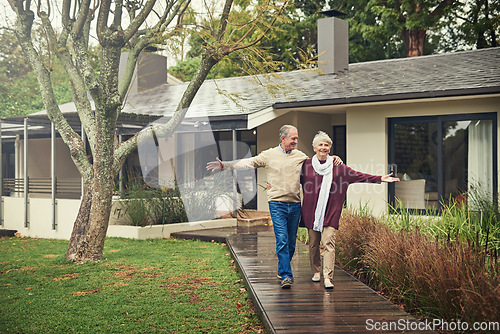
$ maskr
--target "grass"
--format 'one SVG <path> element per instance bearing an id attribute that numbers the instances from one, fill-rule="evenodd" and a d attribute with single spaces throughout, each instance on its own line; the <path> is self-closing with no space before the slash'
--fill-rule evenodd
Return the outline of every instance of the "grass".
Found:
<path id="1" fill-rule="evenodd" d="M 25 238 L 0 238 L 0 324 L 0 333 L 157 333 L 262 333 L 263 328 L 240 275 L 225 244 L 171 239 L 137 240 L 110 238 L 106 240 L 103 261 L 80 264 L 69 263 L 63 259 L 68 241 Z"/>

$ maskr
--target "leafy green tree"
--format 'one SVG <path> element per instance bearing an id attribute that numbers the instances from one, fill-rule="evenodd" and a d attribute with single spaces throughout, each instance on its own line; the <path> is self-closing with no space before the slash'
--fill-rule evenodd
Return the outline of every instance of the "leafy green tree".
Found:
<path id="1" fill-rule="evenodd" d="M 0 43 L 2 47 L 0 50 L 0 116 L 4 117 L 30 114 L 44 109 L 43 101 L 40 94 L 40 90 L 37 79 L 32 70 L 28 60 L 22 50 L 13 31 L 8 29 L 0 29 Z M 71 101 L 72 96 L 70 83 L 64 74 L 64 69 L 56 59 L 51 63 L 50 70 L 50 74 L 54 83 L 54 90 L 56 99 L 59 104 L 65 103 Z M 40 29 L 36 29 L 33 35 L 40 36 Z M 37 38 L 38 42 L 43 44 L 42 38 Z"/>
<path id="2" fill-rule="evenodd" d="M 313 19 L 308 24 L 309 30 L 314 32 L 309 34 L 315 42 L 317 12 L 323 8 L 331 8 L 347 14 L 342 18 L 349 22 L 349 57 L 351 63 L 365 61 L 412 56 L 416 56 L 433 53 L 439 42 L 440 31 L 443 25 L 442 19 L 455 10 L 459 0 L 431 0 L 425 1 L 403 0 L 344 0 L 335 2 L 322 0 L 315 1 L 297 0 L 293 3 L 300 12 Z"/>
<path id="3" fill-rule="evenodd" d="M 260 44 L 260 48 L 249 48 L 235 53 L 218 63 L 212 70 L 208 77 L 219 78 L 292 70 L 310 66 L 311 61 L 316 55 L 315 45 L 316 41 L 316 20 L 318 16 L 317 11 L 313 17 L 299 13 L 291 1 L 278 19 L 277 24 L 265 35 Z M 175 77 L 189 79 L 193 74 L 193 68 L 198 63 L 202 49 L 208 42 L 204 36 L 204 31 L 208 30 L 207 25 L 207 20 L 201 22 L 191 35 L 188 42 L 190 48 L 186 55 L 186 59 L 168 69 Z M 273 18 L 265 12 L 259 12 L 259 9 L 247 6 L 247 0 L 239 1 L 232 14 L 235 24 L 229 28 L 234 36 L 243 37 L 239 22 L 246 22 L 252 15 L 263 17 L 263 22 L 269 21 Z M 319 8 L 315 0 L 313 8 Z M 323 4 L 324 0 L 319 1 Z"/>
<path id="4" fill-rule="evenodd" d="M 453 24 L 448 27 L 447 35 L 452 37 L 447 39 L 448 44 L 456 49 L 469 48 L 474 47 L 478 49 L 498 46 L 498 39 L 500 35 L 500 2 L 487 0 L 466 0 L 461 3 L 456 12 L 451 14 L 449 19 Z"/>
<path id="5" fill-rule="evenodd" d="M 34 4 L 28 0 L 8 0 L 16 18 L 15 31 L 17 39 L 36 76 L 46 111 L 71 153 L 71 157 L 82 177 L 83 185 L 83 196 L 66 254 L 66 259 L 77 262 L 101 260 L 110 213 L 114 180 L 121 169 L 126 158 L 153 130 L 158 135 L 171 136 L 187 111 L 197 92 L 212 68 L 227 56 L 248 48 L 257 50 L 256 46 L 276 21 L 284 6 L 272 1 L 250 1 L 246 3 L 258 9 L 258 15 L 245 22 L 238 21 L 240 34 L 232 34 L 232 13 L 233 0 L 226 0 L 221 10 L 217 6 L 207 7 L 211 20 L 202 32 L 206 43 L 202 50 L 200 64 L 182 97 L 175 113 L 166 124 L 143 130 L 125 142 L 118 144 L 116 133 L 116 122 L 121 113 L 140 53 L 149 46 L 165 45 L 184 28 L 182 17 L 190 5 L 190 0 L 175 0 L 163 2 L 152 0 L 137 1 L 87 0 L 65 0 L 61 2 L 39 1 Z M 82 125 L 85 130 L 92 156 L 89 160 L 82 138 L 67 121 L 59 108 L 51 68 L 53 56 L 58 58 L 72 87 L 73 99 Z M 42 50 L 34 38 L 33 29 L 35 23 L 42 27 L 46 41 L 46 49 Z M 94 59 L 89 42 L 93 26 L 99 45 L 99 59 Z M 118 80 L 121 51 L 126 48 L 129 52 L 122 77 Z M 56 31 L 55 18 L 59 20 L 60 32 Z M 270 16 L 263 13 L 272 13 L 273 20 L 264 22 Z"/>
<path id="6" fill-rule="evenodd" d="M 1 80 L 11 79 L 26 76 L 31 71 L 31 67 L 20 46 L 13 31 L 6 29 L 0 29 L 0 45 L 3 45 L 0 49 L 0 69 L 1 67 L 0 76 Z"/>
<path id="7" fill-rule="evenodd" d="M 432 41 L 427 38 L 441 28 L 441 20 L 454 10 L 458 0 L 433 0 L 425 1 L 403 0 L 347 0 L 341 9 L 346 12 L 351 19 L 349 21 L 355 33 L 371 46 L 369 49 L 377 54 L 377 57 L 389 58 L 403 56 L 409 57 L 432 53 L 436 45 L 436 39 Z"/>
<path id="8" fill-rule="evenodd" d="M 274 71 L 288 71 L 315 67 L 317 58 L 317 20 L 322 17 L 321 11 L 331 7 L 347 14 L 342 18 L 349 22 L 349 59 L 350 63 L 420 55 L 433 53 L 441 40 L 439 32 L 443 25 L 442 18 L 453 12 L 453 6 L 458 0 L 432 0 L 424 2 L 415 2 L 411 0 L 344 0 L 340 2 L 329 0 L 295 0 L 288 5 L 278 24 L 263 39 L 262 44 L 272 56 L 273 67 L 265 68 L 253 68 L 250 60 L 255 58 L 247 53 L 235 54 L 231 62 L 220 62 L 210 75 L 216 78 L 220 77 L 239 76 L 251 73 L 266 73 Z M 187 54 L 185 65 L 181 62 L 170 70 L 177 76 L 188 79 L 192 74 L 192 67 L 197 63 L 201 48 L 206 42 L 202 34 L 196 33 L 189 40 L 190 50 Z M 248 9 L 241 7 L 240 11 L 235 11 L 241 18 L 248 14 Z"/>
<path id="9" fill-rule="evenodd" d="M 169 67 L 169 73 L 178 79 L 186 82 L 191 80 L 195 74 L 201 62 L 201 56 L 196 56 L 198 57 L 187 58 L 183 61 L 179 61 L 177 65 Z"/>

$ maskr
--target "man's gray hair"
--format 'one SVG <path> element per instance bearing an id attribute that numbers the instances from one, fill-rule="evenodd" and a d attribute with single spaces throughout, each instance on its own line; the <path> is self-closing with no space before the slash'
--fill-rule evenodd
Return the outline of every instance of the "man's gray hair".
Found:
<path id="1" fill-rule="evenodd" d="M 319 131 L 315 136 L 313 139 L 312 144 L 313 148 L 317 146 L 320 142 L 325 142 L 329 143 L 330 146 L 332 146 L 333 142 L 331 138 L 330 138 L 328 134 L 322 131 Z"/>
<path id="2" fill-rule="evenodd" d="M 296 127 L 291 125 L 284 125 L 280 128 L 279 132 L 280 140 L 283 137 L 288 137 L 289 133 L 289 131 L 293 129 L 294 130 L 298 131 Z"/>

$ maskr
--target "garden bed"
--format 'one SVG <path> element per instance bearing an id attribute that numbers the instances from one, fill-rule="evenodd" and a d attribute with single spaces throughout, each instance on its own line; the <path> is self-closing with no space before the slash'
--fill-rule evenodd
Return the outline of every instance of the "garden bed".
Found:
<path id="1" fill-rule="evenodd" d="M 458 231 L 442 236 L 422 233 L 423 223 L 411 228 L 406 223 L 397 227 L 388 223 L 389 218 L 385 217 L 385 223 L 369 216 L 346 213 L 342 216 L 336 247 L 337 259 L 344 268 L 409 312 L 425 317 L 450 321 L 462 320 L 469 323 L 497 321 L 500 313 L 499 266 L 497 260 L 497 249 L 492 247 L 499 244 L 493 232 L 489 234 L 489 242 L 481 243 L 481 236 L 478 231 L 474 239 L 467 239 L 460 236 L 464 223 Z M 434 226 L 439 226 L 439 222 L 434 222 Z M 419 217 L 414 219 L 421 222 Z"/>

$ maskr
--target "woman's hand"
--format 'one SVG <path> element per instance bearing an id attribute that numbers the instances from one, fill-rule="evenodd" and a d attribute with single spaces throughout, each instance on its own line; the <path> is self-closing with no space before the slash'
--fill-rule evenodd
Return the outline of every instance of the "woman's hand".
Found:
<path id="1" fill-rule="evenodd" d="M 391 183 L 395 182 L 399 182 L 400 180 L 399 178 L 393 177 L 392 178 L 393 173 L 390 173 L 390 174 L 382 176 L 381 179 L 382 182 Z"/>
<path id="2" fill-rule="evenodd" d="M 332 156 L 333 160 L 333 165 L 336 166 L 342 165 L 343 163 L 342 159 L 338 156 L 334 155 Z"/>

